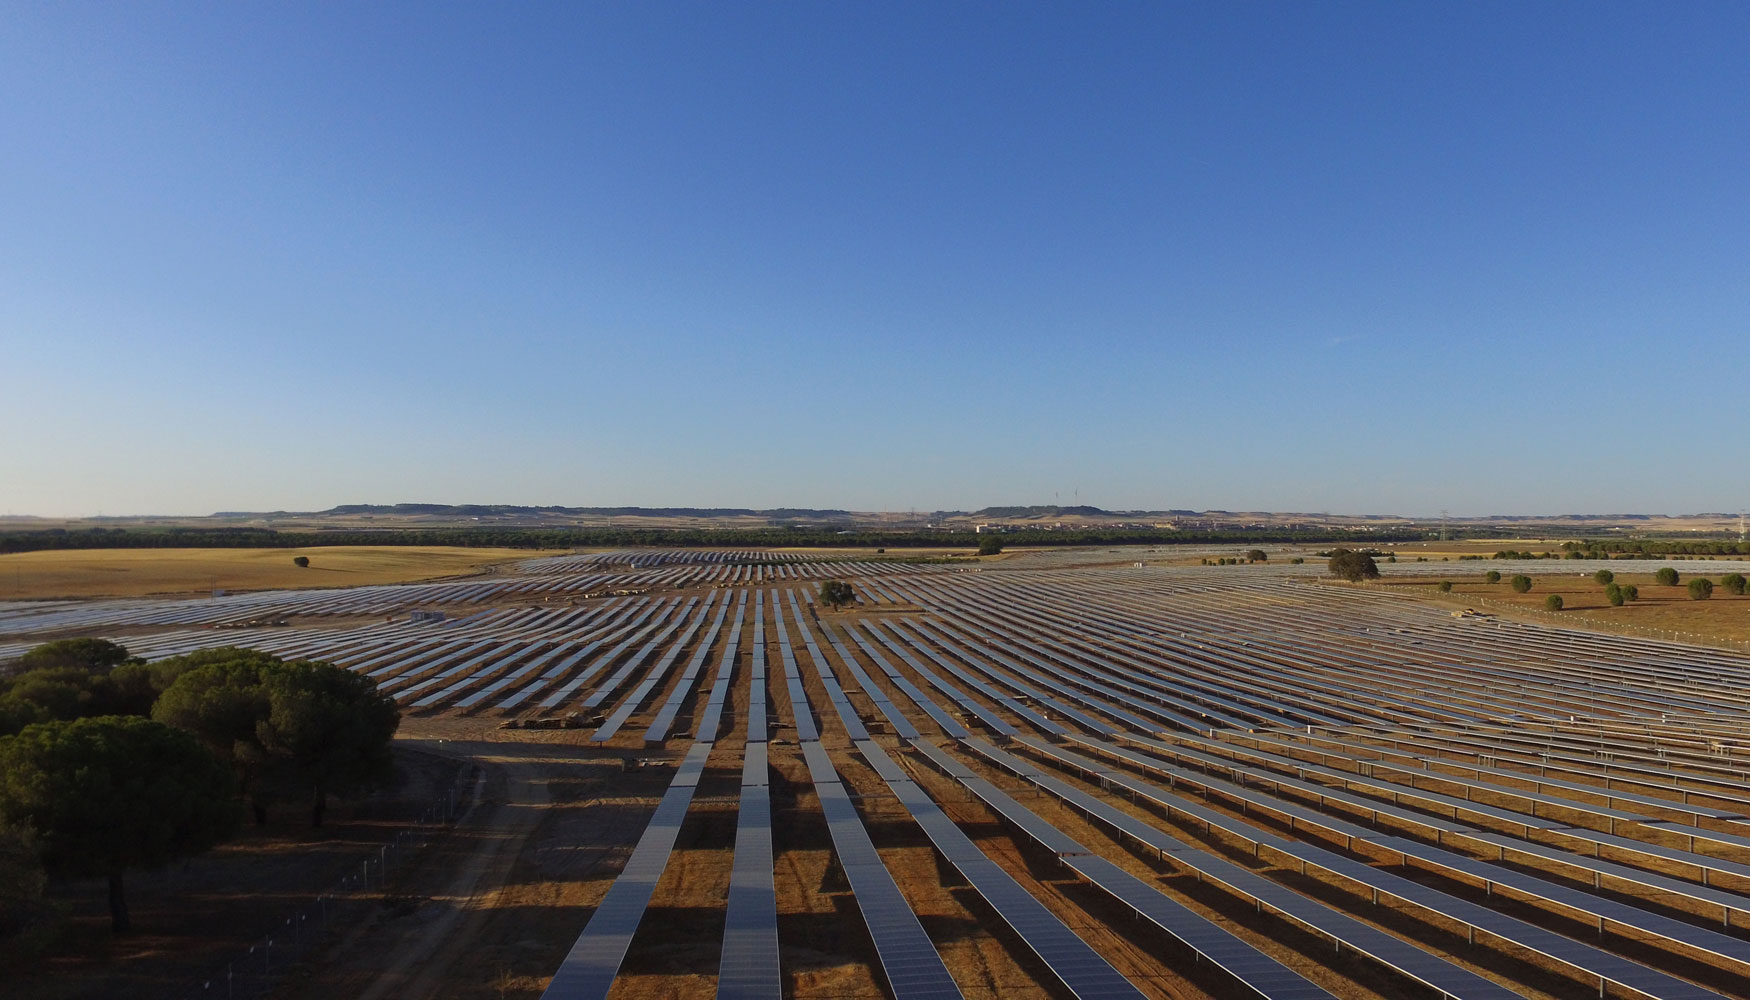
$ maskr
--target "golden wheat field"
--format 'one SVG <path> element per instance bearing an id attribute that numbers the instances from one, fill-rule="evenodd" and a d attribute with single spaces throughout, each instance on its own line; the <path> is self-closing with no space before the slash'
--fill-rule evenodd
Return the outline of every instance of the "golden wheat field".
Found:
<path id="1" fill-rule="evenodd" d="M 524 549 L 396 546 L 247 549 L 105 549 L 31 552 L 0 555 L 0 599 L 119 597 L 246 590 L 352 586 L 397 583 L 474 574 L 503 563 L 536 557 L 542 553 Z M 310 558 L 307 569 L 293 564 L 298 555 Z"/>

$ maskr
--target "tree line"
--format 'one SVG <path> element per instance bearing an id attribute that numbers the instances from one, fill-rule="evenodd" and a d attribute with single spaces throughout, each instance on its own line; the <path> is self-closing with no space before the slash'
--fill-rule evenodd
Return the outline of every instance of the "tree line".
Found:
<path id="1" fill-rule="evenodd" d="M 1666 555 L 1750 555 L 1750 543 L 1730 540 L 1654 539 L 1587 539 L 1563 542 L 1561 548 L 1572 558 L 1608 558 L 1612 555 L 1622 555 L 1630 557 L 1654 557 Z"/>
<path id="2" fill-rule="evenodd" d="M 127 548 L 281 548 L 324 546 L 432 546 L 558 549 L 593 547 L 765 548 L 769 547 L 866 548 L 976 547 L 981 536 L 971 531 L 841 531 L 825 528 L 706 529 L 702 528 L 513 528 L 505 527 L 290 531 L 256 528 L 100 528 L 23 530 L 0 533 L 0 554 L 27 551 Z M 1024 529 L 1001 533 L 1004 546 L 1054 546 L 1216 544 L 1315 544 L 1329 542 L 1404 542 L 1426 539 L 1427 531 L 1358 531 L 1339 529 L 1192 530 L 1094 528 L 1071 530 Z"/>

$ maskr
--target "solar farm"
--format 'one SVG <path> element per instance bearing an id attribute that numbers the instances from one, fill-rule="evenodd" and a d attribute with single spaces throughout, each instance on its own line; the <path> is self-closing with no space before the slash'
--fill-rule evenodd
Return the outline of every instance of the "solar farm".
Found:
<path id="1" fill-rule="evenodd" d="M 588 903 L 552 924 L 546 998 L 1033 998 L 1603 997 L 1716 998 L 1750 994 L 1750 659 L 1721 650 L 1474 616 L 1388 590 L 1318 581 L 1316 566 L 1170 567 L 1074 559 L 932 564 L 789 552 L 677 550 L 592 553 L 535 559 L 488 577 L 428 584 L 217 596 L 206 600 L 0 603 L 0 659 L 55 635 L 105 635 L 152 659 L 228 644 L 335 663 L 370 677 L 403 706 L 403 733 L 475 731 L 503 740 L 564 741 L 663 785 L 640 801 L 637 836 L 598 844 L 614 859 Z M 820 581 L 849 581 L 857 600 L 844 610 L 817 604 Z"/>

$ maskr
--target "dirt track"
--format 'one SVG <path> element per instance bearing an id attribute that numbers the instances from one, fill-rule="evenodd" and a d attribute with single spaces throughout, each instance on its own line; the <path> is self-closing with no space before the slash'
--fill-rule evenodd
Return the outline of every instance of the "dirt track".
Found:
<path id="1" fill-rule="evenodd" d="M 619 782 L 612 802 L 593 795 L 607 774 L 619 776 L 619 759 L 560 744 L 411 741 L 414 747 L 467 761 L 479 771 L 475 803 L 449 835 L 431 846 L 417 864 L 395 875 L 375 918 L 340 936 L 304 979 L 284 985 L 275 995 L 290 1000 L 354 996 L 369 999 L 500 995 L 505 989 L 523 990 L 549 975 L 617 872 L 656 799 L 639 794 L 646 781 Z"/>

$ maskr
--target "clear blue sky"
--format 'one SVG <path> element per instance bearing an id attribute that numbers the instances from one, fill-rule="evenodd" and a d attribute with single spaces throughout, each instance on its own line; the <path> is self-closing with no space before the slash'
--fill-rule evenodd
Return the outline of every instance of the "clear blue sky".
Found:
<path id="1" fill-rule="evenodd" d="M 939 509 L 1014 503 L 1412 513 L 1734 510 L 1749 503 L 1750 5 L 1735 3 L 419 4 L 8 4 L 0 43 L 0 514 L 191 513 L 404 501 Z"/>

